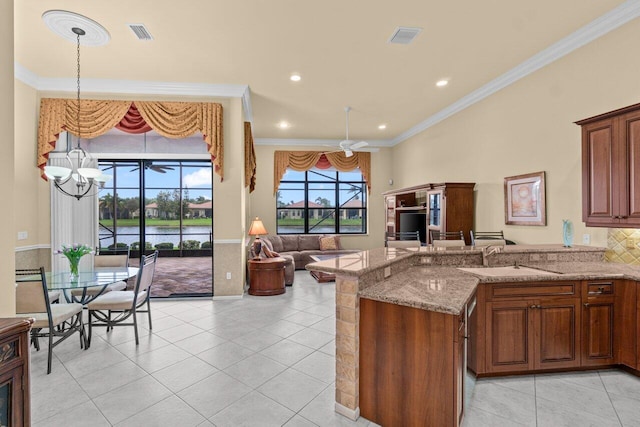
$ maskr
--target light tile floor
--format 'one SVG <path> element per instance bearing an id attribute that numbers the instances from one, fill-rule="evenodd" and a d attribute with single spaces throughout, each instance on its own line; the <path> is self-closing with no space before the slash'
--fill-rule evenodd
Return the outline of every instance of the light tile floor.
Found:
<path id="1" fill-rule="evenodd" d="M 283 295 L 270 297 L 246 297 L 236 300 L 208 300 L 152 301 L 153 333 L 149 333 L 146 315 L 140 317 L 142 327 L 140 346 L 135 346 L 132 327 L 122 327 L 108 333 L 103 328 L 95 329 L 91 349 L 82 351 L 76 338 L 71 338 L 54 349 L 53 372 L 46 376 L 46 348 L 32 354 L 32 425 L 37 426 L 181 426 L 376 426 L 363 418 L 354 423 L 334 412 L 335 345 L 335 287 L 333 283 L 318 284 L 304 271 L 297 271 L 294 286 Z M 487 379 L 477 381 L 463 426 L 640 426 L 640 379 L 621 371 L 608 370 L 575 373 Z"/>

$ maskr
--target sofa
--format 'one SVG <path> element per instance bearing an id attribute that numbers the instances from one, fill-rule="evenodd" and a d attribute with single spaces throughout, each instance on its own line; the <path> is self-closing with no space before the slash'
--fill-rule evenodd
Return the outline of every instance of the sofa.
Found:
<path id="1" fill-rule="evenodd" d="M 267 235 L 259 237 L 263 243 L 272 251 L 274 251 L 287 260 L 285 267 L 285 284 L 289 286 L 293 284 L 295 270 L 304 269 L 307 264 L 314 261 L 310 258 L 312 255 L 329 254 L 347 254 L 361 252 L 357 250 L 343 249 L 340 243 L 340 237 L 333 235 Z"/>

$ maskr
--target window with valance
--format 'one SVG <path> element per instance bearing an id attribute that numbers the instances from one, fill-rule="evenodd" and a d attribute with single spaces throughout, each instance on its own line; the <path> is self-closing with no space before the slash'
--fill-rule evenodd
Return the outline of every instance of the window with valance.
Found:
<path id="1" fill-rule="evenodd" d="M 223 112 L 222 105 L 215 103 L 193 102 L 125 101 L 91 100 L 81 100 L 79 120 L 77 99 L 43 98 L 41 102 L 38 132 L 38 143 L 37 164 L 41 171 L 41 176 L 46 179 L 43 172 L 48 160 L 49 153 L 54 150 L 60 132 L 66 131 L 76 135 L 80 133 L 83 138 L 94 138 L 104 134 L 114 127 L 125 132 L 137 134 L 153 130 L 164 137 L 178 139 L 200 132 L 210 154 L 216 173 L 223 179 L 224 146 L 223 141 Z"/>
<path id="2" fill-rule="evenodd" d="M 370 153 L 356 153 L 351 157 L 347 157 L 342 153 L 329 153 L 310 151 L 275 151 L 274 182 L 276 200 L 277 234 L 284 234 L 335 234 L 359 234 L 366 233 L 367 217 L 367 196 L 370 190 Z"/>

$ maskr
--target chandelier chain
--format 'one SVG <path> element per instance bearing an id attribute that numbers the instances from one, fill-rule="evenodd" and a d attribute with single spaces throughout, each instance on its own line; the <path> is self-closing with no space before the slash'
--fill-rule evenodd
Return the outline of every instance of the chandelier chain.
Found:
<path id="1" fill-rule="evenodd" d="M 77 33 L 77 113 L 78 135 L 78 146 L 80 146 L 81 131 L 80 118 L 80 37 L 81 33 Z"/>

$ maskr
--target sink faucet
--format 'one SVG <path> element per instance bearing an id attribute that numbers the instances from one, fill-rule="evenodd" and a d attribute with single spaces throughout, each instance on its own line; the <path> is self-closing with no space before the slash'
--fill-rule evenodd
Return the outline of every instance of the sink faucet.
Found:
<path id="1" fill-rule="evenodd" d="M 499 253 L 501 252 L 502 248 L 502 246 L 498 246 L 488 245 L 490 246 L 486 246 L 482 247 L 482 262 L 484 267 L 487 267 L 489 264 L 489 257 L 494 254 Z"/>

